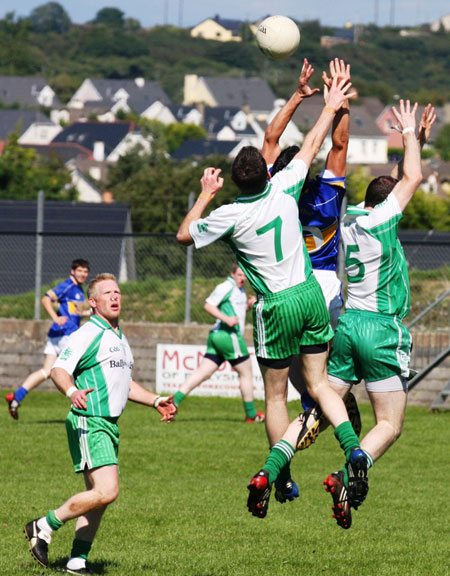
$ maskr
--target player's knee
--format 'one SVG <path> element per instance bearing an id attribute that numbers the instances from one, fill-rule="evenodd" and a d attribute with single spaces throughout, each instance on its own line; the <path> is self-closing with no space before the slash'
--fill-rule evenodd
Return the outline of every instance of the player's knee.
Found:
<path id="1" fill-rule="evenodd" d="M 111 485 L 103 488 L 99 490 L 96 490 L 97 495 L 98 505 L 100 507 L 106 506 L 110 504 L 116 500 L 119 494 L 119 485 Z"/>

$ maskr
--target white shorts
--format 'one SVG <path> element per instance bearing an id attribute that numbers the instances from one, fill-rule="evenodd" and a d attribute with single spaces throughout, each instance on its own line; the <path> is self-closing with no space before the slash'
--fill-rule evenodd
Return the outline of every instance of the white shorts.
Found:
<path id="1" fill-rule="evenodd" d="M 343 302 L 341 291 L 341 283 L 337 276 L 335 271 L 331 270 L 323 270 L 313 269 L 313 272 L 322 289 L 330 315 L 330 321 L 333 331 L 336 327 L 338 319 L 342 312 Z"/>
<path id="2" fill-rule="evenodd" d="M 383 380 L 366 382 L 365 385 L 367 392 L 380 393 L 384 393 L 402 391 L 407 392 L 408 388 L 407 379 L 399 375 L 395 375 L 391 377 Z M 350 383 L 330 374 L 328 374 L 329 381 L 337 385 L 350 388 L 354 382 Z"/>
<path id="3" fill-rule="evenodd" d="M 65 335 L 60 337 L 48 337 L 46 345 L 44 352 L 45 355 L 51 355 L 58 356 L 66 346 L 69 336 Z"/>

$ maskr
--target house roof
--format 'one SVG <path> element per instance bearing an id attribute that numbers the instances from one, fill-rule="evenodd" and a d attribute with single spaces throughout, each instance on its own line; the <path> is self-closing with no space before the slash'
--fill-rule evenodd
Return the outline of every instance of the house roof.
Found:
<path id="1" fill-rule="evenodd" d="M 22 106 L 29 106 L 34 107 L 39 106 L 38 96 L 42 89 L 48 85 L 45 79 L 40 77 L 0 76 L 0 102 L 10 105 L 17 103 Z M 55 95 L 53 103 L 53 107 L 57 107 L 61 104 Z"/>
<path id="2" fill-rule="evenodd" d="M 203 79 L 212 93 L 219 106 L 243 108 L 245 106 L 249 106 L 252 111 L 264 111 L 269 112 L 273 109 L 273 104 L 276 98 L 272 90 L 266 80 L 258 77 L 252 77 L 248 78 L 240 77 L 203 77 Z"/>
<path id="3" fill-rule="evenodd" d="M 176 119 L 178 122 L 182 122 L 183 120 L 191 111 L 196 109 L 196 107 L 191 105 L 192 106 L 180 105 L 170 105 L 166 107 L 168 107 L 170 111 Z"/>
<path id="4" fill-rule="evenodd" d="M 143 85 L 131 79 L 115 79 L 91 78 L 90 80 L 101 95 L 104 101 L 111 106 L 115 103 L 113 97 L 122 87 L 129 95 L 127 102 L 130 107 L 140 114 L 148 108 L 154 101 L 159 101 L 166 105 L 171 105 L 171 100 L 157 81 L 143 81 Z"/>
<path id="5" fill-rule="evenodd" d="M 243 24 L 243 22 L 239 20 L 222 18 L 218 15 L 215 15 L 213 19 L 216 23 L 220 25 L 224 28 L 231 31 L 235 34 L 240 34 Z"/>
<path id="6" fill-rule="evenodd" d="M 88 158 L 92 152 L 83 146 L 76 144 L 61 142 L 53 142 L 48 145 L 22 145 L 22 147 L 35 149 L 38 154 L 42 156 L 57 156 L 64 164 L 75 158 L 82 157 Z"/>
<path id="7" fill-rule="evenodd" d="M 119 277 L 122 258 L 124 238 L 120 235 L 130 231 L 129 205 L 120 203 L 105 204 L 47 201 L 44 205 L 42 276 L 42 284 L 48 284 L 65 278 L 69 275 L 71 261 L 75 258 L 86 258 L 91 264 L 90 277 L 102 272 L 112 272 Z M 0 289 L 2 294 L 15 294 L 33 290 L 35 285 L 36 255 L 36 237 L 37 201 L 27 201 L 0 200 L 0 234 L 3 240 L 0 244 L 0 256 L 2 263 L 0 274 Z M 105 237 L 99 237 L 98 233 L 110 235 Z"/>
<path id="8" fill-rule="evenodd" d="M 188 139 L 176 150 L 172 154 L 172 158 L 179 160 L 183 160 L 188 158 L 197 156 L 200 157 L 204 157 L 212 155 L 228 155 L 239 143 L 235 141 L 228 141 L 206 140 L 207 139 L 198 140 Z"/>
<path id="9" fill-rule="evenodd" d="M 105 156 L 108 156 L 126 136 L 129 132 L 135 132 L 135 123 L 131 122 L 116 122 L 112 123 L 94 122 L 76 122 L 59 133 L 52 142 L 52 144 L 58 143 L 77 144 L 92 152 L 96 141 L 104 142 L 105 146 Z"/>
<path id="10" fill-rule="evenodd" d="M 362 104 L 350 103 L 350 137 L 354 136 L 367 137 L 384 137 L 384 135 L 376 123 L 376 116 Z M 308 130 L 312 127 L 318 118 L 323 108 L 323 99 L 319 94 L 317 97 L 313 97 L 302 102 L 294 114 L 293 119 L 296 125 Z"/>
<path id="11" fill-rule="evenodd" d="M 34 122 L 47 123 L 50 125 L 55 125 L 44 114 L 37 110 L 0 109 L 0 140 L 5 140 L 13 132 L 17 130 L 19 131 L 19 135 L 23 134 Z"/>
<path id="12" fill-rule="evenodd" d="M 248 122 L 246 122 L 246 126 L 242 130 L 232 127 L 231 123 L 234 117 L 240 112 L 242 112 L 238 107 L 226 107 L 221 106 L 217 107 L 205 107 L 204 114 L 203 126 L 210 136 L 216 134 L 225 127 L 229 126 L 237 135 L 244 135 L 255 136 L 255 131 L 252 125 Z"/>

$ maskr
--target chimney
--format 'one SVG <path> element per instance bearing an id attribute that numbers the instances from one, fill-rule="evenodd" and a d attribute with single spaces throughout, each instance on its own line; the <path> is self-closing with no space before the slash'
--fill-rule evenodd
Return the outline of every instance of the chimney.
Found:
<path id="1" fill-rule="evenodd" d="M 104 161 L 105 157 L 105 143 L 102 141 L 95 141 L 94 143 L 93 152 L 93 156 L 94 160 L 100 162 Z"/>
<path id="2" fill-rule="evenodd" d="M 102 202 L 105 203 L 113 203 L 113 195 L 112 191 L 108 190 L 104 190 L 102 193 Z"/>

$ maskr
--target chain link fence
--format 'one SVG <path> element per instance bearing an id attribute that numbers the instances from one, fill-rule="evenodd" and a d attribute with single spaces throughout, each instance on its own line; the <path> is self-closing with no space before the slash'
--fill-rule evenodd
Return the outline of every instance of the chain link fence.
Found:
<path id="1" fill-rule="evenodd" d="M 188 265 L 189 249 L 179 245 L 173 235 L 90 234 L 0 233 L 0 252 L 2 264 L 0 271 L 0 316 L 31 319 L 40 315 L 35 310 L 35 304 L 49 288 L 68 277 L 73 258 L 86 258 L 91 264 L 90 278 L 101 272 L 112 272 L 118 277 L 124 297 L 123 319 L 128 321 L 171 322 L 211 322 L 210 317 L 203 309 L 205 299 L 218 283 L 228 275 L 234 256 L 229 247 L 220 241 L 200 250 L 191 249 L 192 266 Z M 450 234 L 440 234 L 438 238 L 423 239 L 424 233 L 415 233 L 416 237 L 409 236 L 402 241 L 410 267 L 412 307 L 411 319 L 450 286 Z M 186 270 L 192 270 L 188 278 Z"/>

